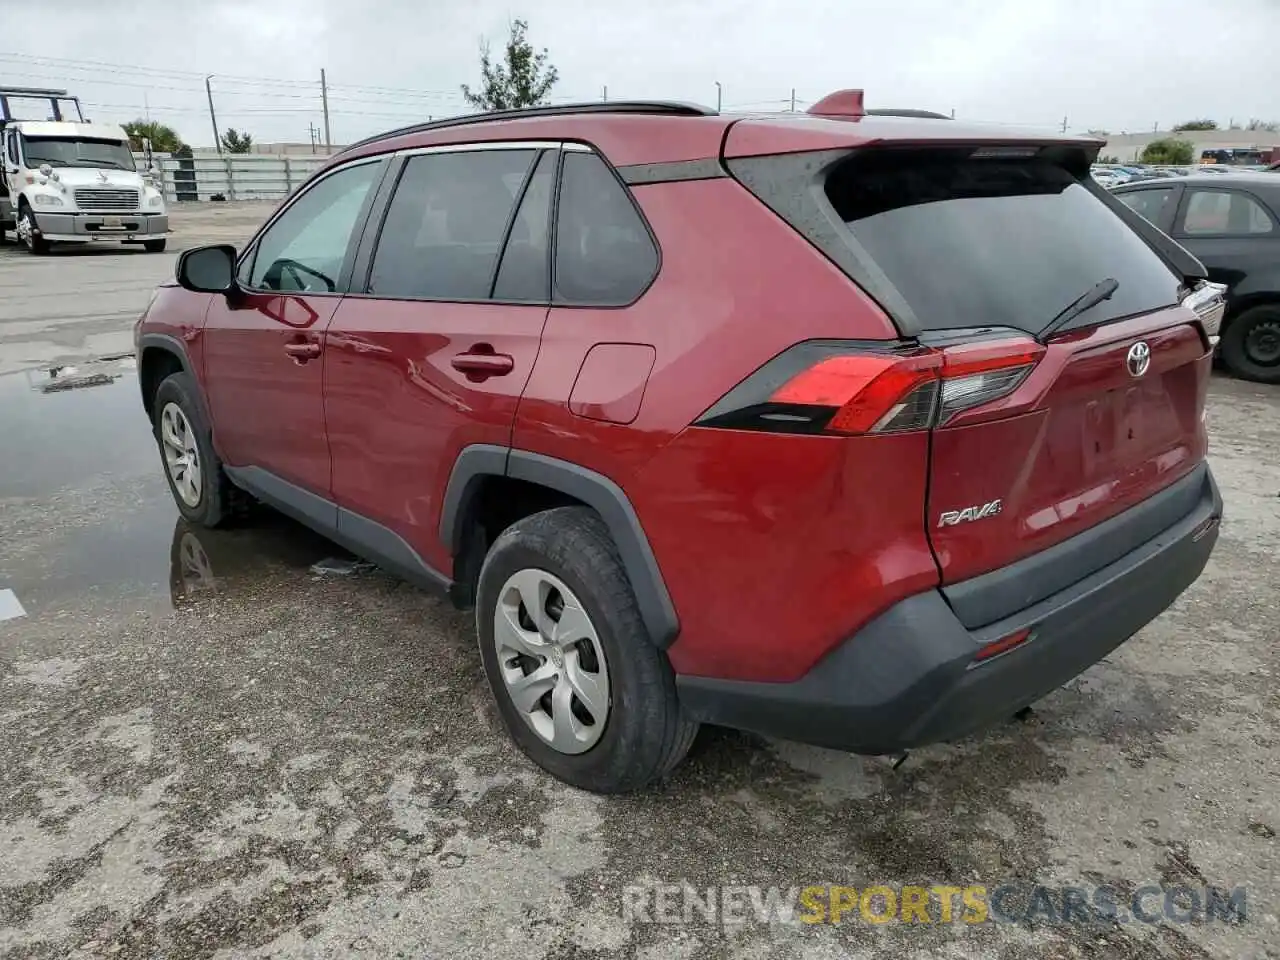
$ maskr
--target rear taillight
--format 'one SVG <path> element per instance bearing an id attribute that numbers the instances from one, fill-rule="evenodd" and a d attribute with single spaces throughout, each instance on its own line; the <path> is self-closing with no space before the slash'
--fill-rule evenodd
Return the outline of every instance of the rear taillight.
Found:
<path id="1" fill-rule="evenodd" d="M 796 433 L 866 434 L 899 432 L 940 426 L 957 413 L 998 399 L 1014 391 L 1044 354 L 1044 348 L 1030 339 L 1020 338 L 976 341 L 941 347 L 901 346 L 835 341 L 811 341 L 799 344 L 775 358 L 728 393 L 696 422 L 703 426 Z"/>

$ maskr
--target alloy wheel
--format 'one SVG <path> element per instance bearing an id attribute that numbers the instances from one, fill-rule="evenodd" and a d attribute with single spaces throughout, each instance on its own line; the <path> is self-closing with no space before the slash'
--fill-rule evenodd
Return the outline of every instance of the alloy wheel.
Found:
<path id="1" fill-rule="evenodd" d="M 180 498 L 188 507 L 195 508 L 200 502 L 202 486 L 199 452 L 194 433 L 187 418 L 178 404 L 172 402 L 165 405 L 161 413 L 161 439 L 165 462 L 174 488 Z"/>
<path id="2" fill-rule="evenodd" d="M 18 220 L 15 231 L 16 236 L 19 242 L 26 246 L 30 250 L 34 250 L 35 242 L 35 226 L 31 215 L 28 211 L 24 211 Z"/>
<path id="3" fill-rule="evenodd" d="M 610 710 L 610 685 L 604 650 L 596 630 L 582 603 L 564 582 L 546 571 L 526 568 L 512 575 L 500 590 L 495 613 L 494 634 L 499 670 L 510 698 L 524 722 L 547 744 L 562 754 L 580 754 L 593 747 L 604 733 Z"/>

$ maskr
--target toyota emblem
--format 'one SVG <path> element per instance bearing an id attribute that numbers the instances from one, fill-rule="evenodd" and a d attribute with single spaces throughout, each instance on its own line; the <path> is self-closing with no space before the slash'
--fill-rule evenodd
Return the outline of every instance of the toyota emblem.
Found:
<path id="1" fill-rule="evenodd" d="M 1128 352 L 1126 362 L 1129 374 L 1135 378 L 1142 377 L 1148 370 L 1150 363 L 1150 349 L 1148 344 L 1142 340 L 1131 346 Z"/>

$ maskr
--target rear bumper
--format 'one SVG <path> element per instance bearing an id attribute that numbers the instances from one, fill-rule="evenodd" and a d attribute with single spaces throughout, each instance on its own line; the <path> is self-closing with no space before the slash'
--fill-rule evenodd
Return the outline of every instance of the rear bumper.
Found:
<path id="1" fill-rule="evenodd" d="M 1085 578 L 997 621 L 972 630 L 964 626 L 940 591 L 931 590 L 898 603 L 841 644 L 798 681 L 784 683 L 733 681 L 681 675 L 676 679 L 683 707 L 698 720 L 862 754 L 890 754 L 940 741 L 953 740 L 1000 722 L 1085 671 L 1166 609 L 1200 575 L 1216 542 L 1223 501 L 1206 463 L 1174 486 L 1195 487 L 1194 506 L 1169 526 Z M 1005 653 L 977 664 L 973 658 L 982 646 L 1026 628 L 1033 629 L 1030 639 Z M 1034 576 L 1035 556 L 1001 571 L 1016 579 L 1023 563 Z"/>
<path id="2" fill-rule="evenodd" d="M 53 241 L 127 240 L 143 238 L 148 239 L 163 237 L 169 233 L 169 219 L 167 214 L 151 214 L 139 212 L 113 214 L 83 213 L 35 213 L 36 226 L 44 238 Z M 107 217 L 119 221 L 119 226 L 106 224 Z"/>

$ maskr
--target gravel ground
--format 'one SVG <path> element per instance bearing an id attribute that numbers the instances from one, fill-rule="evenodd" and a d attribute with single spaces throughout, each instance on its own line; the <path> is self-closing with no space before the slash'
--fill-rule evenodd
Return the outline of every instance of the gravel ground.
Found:
<path id="1" fill-rule="evenodd" d="M 1217 550 L 1202 579 L 1169 611 L 1100 665 L 1040 703 L 1031 717 L 962 743 L 919 750 L 896 772 L 890 763 L 708 729 L 671 779 L 644 795 L 607 799 L 572 791 L 530 766 L 506 740 L 485 688 L 469 617 L 375 570 L 319 574 L 311 566 L 342 551 L 264 509 L 242 528 L 210 534 L 178 523 L 140 407 L 129 361 L 84 365 L 113 379 L 111 385 L 44 394 L 45 373 L 0 375 L 0 591 L 11 590 L 27 615 L 0 621 L 0 957 L 141 957 L 762 958 L 1246 958 L 1279 957 L 1280 702 L 1276 686 L 1280 629 L 1280 391 L 1216 378 L 1211 390 L 1212 460 L 1228 506 Z M 717 919 L 663 924 L 655 884 L 740 887 L 1014 885 L 1013 914 L 1035 902 L 1030 887 L 1113 887 L 1124 898 L 1148 886 L 1151 921 L 1054 922 L 1043 910 L 1026 922 L 875 924 L 853 909 L 840 924 Z M 0 254 L 0 290 L 41 306 L 51 331 L 84 297 L 53 293 L 27 258 Z M 1248 916 L 1229 922 L 1165 911 L 1164 890 L 1244 889 Z M 110 280 L 117 265 L 168 259 L 104 253 L 61 259 L 70 290 Z M 30 355 L 33 334 L 0 313 L 0 359 Z M 72 330 L 114 331 L 101 319 L 67 324 L 63 349 L 83 360 Z M 121 318 L 145 304 L 120 291 Z"/>

